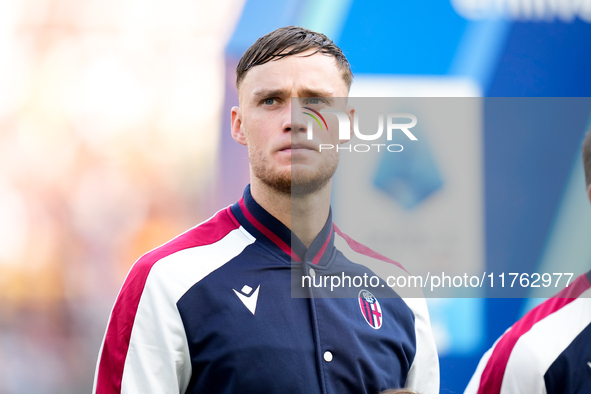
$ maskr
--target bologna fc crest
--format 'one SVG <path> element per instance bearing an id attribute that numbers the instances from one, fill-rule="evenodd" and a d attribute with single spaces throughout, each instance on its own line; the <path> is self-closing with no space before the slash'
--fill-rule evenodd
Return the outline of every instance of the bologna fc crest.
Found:
<path id="1" fill-rule="evenodd" d="M 361 290 L 359 294 L 358 299 L 361 311 L 366 321 L 371 327 L 375 329 L 379 329 L 382 325 L 383 320 L 382 317 L 382 311 L 378 301 L 372 293 L 366 290 Z"/>

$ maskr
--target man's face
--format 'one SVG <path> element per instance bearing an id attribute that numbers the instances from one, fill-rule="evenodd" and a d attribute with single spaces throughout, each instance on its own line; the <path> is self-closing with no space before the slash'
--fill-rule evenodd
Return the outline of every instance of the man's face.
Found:
<path id="1" fill-rule="evenodd" d="M 326 117 L 329 131 L 314 128 L 314 140 L 307 140 L 307 120 L 300 107 L 312 107 L 318 111 L 329 106 L 345 112 L 348 90 L 334 57 L 318 53 L 308 57 L 309 51 L 253 67 L 245 76 L 239 90 L 240 108 L 232 108 L 232 133 L 235 140 L 247 146 L 251 165 L 251 175 L 282 193 L 306 194 L 318 190 L 329 182 L 336 169 L 338 162 L 338 154 L 332 149 L 319 152 L 318 148 L 320 144 L 338 145 L 338 127 L 334 116 Z M 292 96 L 300 99 L 292 101 Z"/>

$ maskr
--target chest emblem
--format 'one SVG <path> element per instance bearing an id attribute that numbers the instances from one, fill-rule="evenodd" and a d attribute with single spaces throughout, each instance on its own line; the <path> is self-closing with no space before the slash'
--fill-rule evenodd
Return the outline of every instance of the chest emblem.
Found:
<path id="1" fill-rule="evenodd" d="M 243 304 L 247 307 L 250 312 L 254 315 L 256 310 L 258 297 L 259 294 L 260 284 L 253 293 L 252 289 L 249 285 L 244 285 L 240 292 L 234 289 L 233 290 Z"/>
<path id="2" fill-rule="evenodd" d="M 366 322 L 374 329 L 379 329 L 382 325 L 383 320 L 382 315 L 382 310 L 378 301 L 372 293 L 366 290 L 361 290 L 359 293 L 358 300 L 361 312 Z"/>

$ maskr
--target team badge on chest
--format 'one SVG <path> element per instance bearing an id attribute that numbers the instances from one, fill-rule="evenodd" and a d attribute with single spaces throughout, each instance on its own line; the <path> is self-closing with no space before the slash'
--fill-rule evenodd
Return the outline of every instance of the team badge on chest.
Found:
<path id="1" fill-rule="evenodd" d="M 379 329 L 382 325 L 383 319 L 382 314 L 382 310 L 378 301 L 372 293 L 366 290 L 361 290 L 358 297 L 359 305 L 363 316 L 366 322 L 374 329 Z"/>

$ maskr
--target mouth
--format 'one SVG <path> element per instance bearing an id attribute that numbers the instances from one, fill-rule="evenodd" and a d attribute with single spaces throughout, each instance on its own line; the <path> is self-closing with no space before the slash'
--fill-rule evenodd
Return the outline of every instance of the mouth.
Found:
<path id="1" fill-rule="evenodd" d="M 279 149 L 279 151 L 287 153 L 292 153 L 308 151 L 317 151 L 316 147 L 312 145 L 308 144 L 291 144 Z"/>

